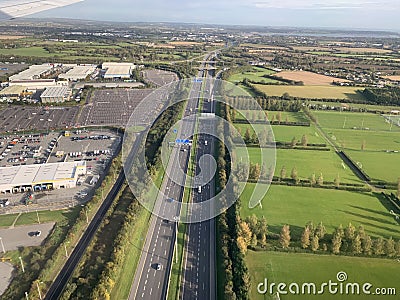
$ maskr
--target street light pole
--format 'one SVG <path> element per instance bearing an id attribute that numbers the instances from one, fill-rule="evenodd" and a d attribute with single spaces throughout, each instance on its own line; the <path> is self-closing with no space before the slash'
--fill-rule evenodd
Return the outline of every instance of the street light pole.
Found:
<path id="1" fill-rule="evenodd" d="M 42 300 L 42 297 L 39 285 L 39 281 L 36 281 L 38 291 L 39 297 L 40 300 Z"/>
<path id="2" fill-rule="evenodd" d="M 177 245 L 178 233 L 178 222 L 176 222 L 175 240 L 175 260 L 177 264 L 178 262 L 178 249 Z"/>
<path id="3" fill-rule="evenodd" d="M 3 253 L 6 253 L 2 238 L 1 236 L 0 239 L 0 240 L 2 248 Z"/>
<path id="4" fill-rule="evenodd" d="M 20 264 L 21 262 L 22 271 L 25 272 L 24 264 L 23 263 L 22 258 L 23 257 L 19 256 Z M 27 296 L 27 293 L 26 294 Z"/>

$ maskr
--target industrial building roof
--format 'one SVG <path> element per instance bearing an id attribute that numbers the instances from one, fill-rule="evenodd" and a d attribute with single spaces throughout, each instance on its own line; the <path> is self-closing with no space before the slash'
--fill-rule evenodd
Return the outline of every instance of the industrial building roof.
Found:
<path id="1" fill-rule="evenodd" d="M 15 95 L 19 95 L 23 93 L 27 88 L 23 86 L 17 85 L 13 86 L 11 86 L 7 87 L 0 91 L 0 96 Z"/>
<path id="2" fill-rule="evenodd" d="M 85 79 L 86 77 L 94 72 L 96 68 L 96 66 L 92 65 L 80 65 L 74 67 L 66 73 L 64 74 L 59 75 L 59 78 L 62 79 L 74 80 Z"/>
<path id="3" fill-rule="evenodd" d="M 10 81 L 21 80 L 31 80 L 40 78 L 41 75 L 53 69 L 53 65 L 48 64 L 44 64 L 42 65 L 35 65 L 28 67 L 30 68 L 10 77 Z"/>
<path id="4" fill-rule="evenodd" d="M 0 167 L 0 185 L 11 185 L 15 186 L 22 185 L 29 185 L 33 183 L 51 183 L 52 181 L 63 180 L 70 180 L 75 178 L 76 168 L 80 166 L 81 167 L 86 167 L 86 161 L 79 161 L 75 162 L 68 162 L 44 164 L 26 165 L 11 167 Z"/>
<path id="5" fill-rule="evenodd" d="M 53 87 L 47 87 L 45 91 L 42 93 L 41 98 L 54 98 L 67 97 L 70 92 L 70 90 L 68 87 L 64 86 L 55 86 Z"/>
<path id="6" fill-rule="evenodd" d="M 134 69 L 134 64 L 130 63 L 103 63 L 103 69 L 107 69 L 105 76 L 106 77 L 130 77 L 133 67 Z"/>

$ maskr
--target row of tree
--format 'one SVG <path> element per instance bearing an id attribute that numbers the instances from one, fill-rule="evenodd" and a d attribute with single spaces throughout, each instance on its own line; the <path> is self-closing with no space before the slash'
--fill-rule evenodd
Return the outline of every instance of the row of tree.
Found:
<path id="1" fill-rule="evenodd" d="M 261 166 L 257 163 L 248 165 L 247 163 L 239 163 L 237 169 L 236 176 L 239 181 L 245 181 L 248 179 L 253 181 L 264 180 L 273 180 L 273 167 L 268 168 L 264 162 Z M 296 167 L 293 167 L 290 173 L 290 177 L 288 177 L 287 170 L 285 166 L 281 167 L 279 181 L 284 181 L 289 178 L 296 184 L 300 184 L 300 178 Z M 322 186 L 324 183 L 324 178 L 322 172 L 318 176 L 314 173 L 310 176 L 309 181 L 311 186 Z M 339 173 L 334 180 L 334 185 L 339 188 L 341 181 Z"/>
<path id="2" fill-rule="evenodd" d="M 366 88 L 362 93 L 362 94 L 368 101 L 370 103 L 381 105 L 400 105 L 400 88 L 395 86 L 388 86 L 384 88 Z"/>
<path id="3" fill-rule="evenodd" d="M 308 222 L 301 233 L 300 242 L 301 249 L 307 249 L 315 252 L 319 250 L 330 251 L 335 254 L 359 255 L 372 256 L 370 255 L 393 257 L 400 257 L 400 240 L 396 241 L 391 237 L 387 240 L 380 237 L 374 239 L 366 233 L 364 227 L 361 225 L 357 228 L 350 223 L 347 227 L 343 228 L 341 224 L 332 234 L 328 234 L 326 229 L 321 221 L 316 227 L 312 222 Z M 254 214 L 243 220 L 239 220 L 239 227 L 237 241 L 241 253 L 246 254 L 248 247 L 255 248 L 259 246 L 264 249 L 267 245 L 267 236 L 273 236 L 274 240 L 276 237 L 268 231 L 267 220 L 263 217 L 258 219 Z M 286 224 L 282 226 L 278 239 L 279 246 L 283 249 L 289 249 L 291 245 L 299 240 L 298 236 L 292 242 L 292 234 L 290 230 L 290 226 Z"/>
<path id="4" fill-rule="evenodd" d="M 309 249 L 315 252 L 319 250 L 327 251 L 330 249 L 333 254 L 347 254 L 371 256 L 371 255 L 393 257 L 400 257 L 400 240 L 396 242 L 391 236 L 389 239 L 384 239 L 380 237 L 373 239 L 366 233 L 364 228 L 361 224 L 356 230 L 356 227 L 350 223 L 347 227 L 343 228 L 342 225 L 335 229 L 332 235 L 328 235 L 325 226 L 320 222 L 315 228 L 311 221 L 304 228 L 302 233 L 300 242 L 303 249 Z M 290 246 L 291 238 L 290 229 L 289 225 L 284 225 L 281 230 L 279 241 L 282 248 L 286 249 Z"/>
<path id="5" fill-rule="evenodd" d="M 237 240 L 240 232 L 240 218 L 239 214 L 240 208 L 240 201 L 237 201 L 218 217 L 218 243 L 221 259 L 221 267 L 224 271 L 223 281 L 224 291 L 223 298 L 231 300 L 238 299 L 249 299 L 250 277 L 243 254 L 240 250 L 239 245 Z M 230 143 L 229 136 L 224 135 L 224 124 L 219 124 L 217 131 L 219 138 L 217 151 L 218 155 L 217 163 L 218 171 L 218 189 L 222 190 L 226 187 L 227 195 L 220 200 L 225 203 L 228 197 L 236 197 L 237 181 L 234 176 L 233 185 L 226 186 L 227 176 L 230 172 L 230 157 L 229 153 L 226 149 L 225 143 Z M 228 118 L 226 109 L 226 105 L 220 104 L 218 111 L 222 118 Z"/>

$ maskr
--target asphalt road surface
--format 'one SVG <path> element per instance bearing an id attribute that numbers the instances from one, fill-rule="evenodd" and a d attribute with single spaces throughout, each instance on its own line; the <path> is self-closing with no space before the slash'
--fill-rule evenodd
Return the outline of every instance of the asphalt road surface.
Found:
<path id="1" fill-rule="evenodd" d="M 54 223 L 46 223 L 42 224 L 30 225 L 24 226 L 20 226 L 12 228 L 6 229 L 0 229 L 0 237 L 3 243 L 5 251 L 16 250 L 21 247 L 39 246 L 46 238 L 53 228 Z M 37 231 L 41 231 L 40 236 L 34 236 L 33 233 Z M 1 246 L 0 251 L 3 250 Z"/>
<path id="2" fill-rule="evenodd" d="M 163 192 L 159 194 L 155 206 L 155 214 L 151 217 L 150 225 L 135 276 L 131 289 L 129 299 L 166 299 L 168 292 L 170 273 L 176 237 L 176 231 L 177 223 L 156 216 L 158 215 L 175 216 L 179 219 L 182 198 L 183 198 L 184 187 L 190 152 L 187 148 L 184 152 L 182 147 L 173 147 L 168 165 L 166 174 L 171 174 L 163 182 L 161 189 Z M 188 117 L 198 106 L 199 101 L 198 99 L 201 83 L 194 83 L 193 87 L 190 93 L 188 102 L 185 109 L 184 117 Z M 193 135 L 195 128 L 194 118 L 184 120 L 178 130 L 177 138 L 182 139 L 187 137 Z M 183 173 L 178 172 L 179 169 L 183 170 Z M 156 269 L 159 263 L 159 270 Z"/>
<path id="3" fill-rule="evenodd" d="M 215 218 L 211 220 L 189 224 L 187 237 L 185 245 L 185 252 L 182 282 L 180 294 L 180 299 L 208 299 L 212 300 L 216 299 L 215 254 Z M 209 200 L 214 196 L 215 190 L 214 174 L 211 174 L 211 167 L 207 165 L 201 168 L 205 178 L 212 178 L 210 182 L 202 186 L 201 191 L 193 193 L 192 202 L 197 203 Z M 208 135 L 200 134 L 198 137 L 198 146 L 196 158 L 197 163 L 196 168 L 196 177 L 200 172 L 199 160 L 205 154 L 214 155 L 215 143 L 215 138 Z M 207 113 L 215 112 L 215 104 L 211 99 L 212 87 L 208 86 L 204 89 L 209 92 L 204 95 L 204 100 L 202 112 Z M 199 127 L 208 127 L 207 132 L 216 134 L 216 125 L 212 119 L 200 120 Z"/>
<path id="4" fill-rule="evenodd" d="M 167 173 L 176 180 L 174 182 L 169 178 L 164 179 L 155 207 L 156 214 L 152 216 L 144 247 L 143 246 L 141 257 L 136 271 L 129 298 L 130 300 L 139 299 L 167 299 L 170 275 L 176 237 L 177 222 L 167 221 L 155 215 L 166 215 L 174 214 L 180 216 L 180 204 L 183 198 L 184 184 L 191 150 L 183 151 L 179 147 L 173 148 L 167 168 Z M 203 294 L 197 294 L 197 299 L 215 299 L 215 278 L 214 274 L 215 256 L 214 220 L 194 225 L 193 231 L 189 233 L 189 239 L 195 235 L 200 239 L 192 238 L 196 247 L 200 244 L 200 251 L 204 254 L 202 259 L 204 272 L 199 277 L 197 272 L 192 274 L 188 282 L 195 282 L 200 287 L 208 290 L 206 298 Z M 192 87 L 183 117 L 189 116 L 198 106 L 201 93 L 202 82 L 195 82 Z M 186 138 L 195 134 L 195 118 L 191 120 L 184 120 L 178 130 L 178 138 Z M 199 260 L 200 253 L 195 254 L 192 250 L 193 260 Z M 185 173 L 180 177 L 178 170 L 180 167 Z M 203 77 L 205 71 L 200 71 L 197 77 Z M 209 144 L 208 151 L 212 152 L 213 144 Z M 214 189 L 212 184 L 208 187 L 210 191 Z M 179 205 L 170 205 L 176 201 Z M 203 194 L 208 197 L 211 192 Z M 193 294 L 200 293 L 197 289 Z M 195 201 L 203 200 L 197 197 Z M 214 241 L 210 243 L 210 239 Z"/>

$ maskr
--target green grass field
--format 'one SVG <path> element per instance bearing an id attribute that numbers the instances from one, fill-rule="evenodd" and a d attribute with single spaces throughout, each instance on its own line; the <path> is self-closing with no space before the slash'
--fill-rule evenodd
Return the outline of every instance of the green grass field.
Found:
<path id="1" fill-rule="evenodd" d="M 22 56 L 43 57 L 47 57 L 58 56 L 61 54 L 51 54 L 46 50 L 42 47 L 22 47 L 24 48 L 6 49 L 0 49 L 0 55 Z"/>
<path id="2" fill-rule="evenodd" d="M 339 112 L 324 112 L 320 111 L 312 113 L 318 118 L 319 123 L 327 135 L 340 147 L 344 148 L 345 152 L 356 162 L 363 168 L 370 177 L 376 180 L 384 180 L 390 182 L 396 182 L 400 174 L 398 167 L 400 164 L 400 154 L 393 151 L 400 151 L 400 127 L 395 125 L 391 126 L 384 117 L 376 114 Z M 363 145 L 364 150 L 361 149 Z"/>
<path id="3" fill-rule="evenodd" d="M 255 87 L 270 96 L 281 96 L 285 93 L 289 93 L 290 96 L 297 97 L 313 99 L 352 99 L 363 100 L 363 96 L 355 92 L 361 88 L 355 87 L 327 86 L 300 86 L 278 85 L 257 85 L 256 83 Z"/>
<path id="4" fill-rule="evenodd" d="M 142 248 L 145 240 L 146 232 L 148 228 L 150 214 L 147 210 L 143 209 L 137 219 L 132 232 L 129 238 L 132 246 L 127 253 L 125 258 L 125 262 L 119 274 L 119 280 L 117 280 L 111 294 L 111 299 L 128 299 L 131 285 L 141 253 Z"/>
<path id="5" fill-rule="evenodd" d="M 245 72 L 239 73 L 232 75 L 229 79 L 229 81 L 235 83 L 243 81 L 246 78 L 251 81 L 256 82 L 275 83 L 279 82 L 279 81 L 268 78 L 262 77 L 265 75 L 271 75 L 275 73 L 274 71 L 260 67 L 253 67 L 253 70 L 250 72 Z"/>
<path id="6" fill-rule="evenodd" d="M 279 177 L 282 167 L 285 166 L 287 177 L 290 178 L 291 171 L 295 166 L 296 168 L 300 179 L 309 179 L 314 172 L 317 177 L 322 173 L 325 181 L 329 181 L 333 182 L 338 174 L 342 183 L 362 183 L 347 166 L 343 169 L 342 161 L 334 151 L 315 151 L 303 150 L 281 149 L 276 149 L 276 161 L 275 176 Z M 261 163 L 261 159 L 260 150 L 256 148 L 248 148 L 251 163 Z M 239 146 L 236 150 L 238 162 L 242 156 L 246 155 L 245 149 Z M 265 155 L 271 152 L 267 149 L 263 149 Z"/>
<path id="7" fill-rule="evenodd" d="M 337 129 L 331 130 L 327 129 L 325 131 L 338 146 L 348 149 L 357 150 L 361 150 L 362 143 L 364 146 L 364 151 L 377 151 L 396 150 L 400 150 L 400 136 L 399 132 L 391 132 L 363 130 L 359 130 Z"/>
<path id="8" fill-rule="evenodd" d="M 267 277 L 269 283 L 278 283 L 283 282 L 288 284 L 295 283 L 300 284 L 300 288 L 303 283 L 315 283 L 318 291 L 322 283 L 331 281 L 338 283 L 336 275 L 340 272 L 346 272 L 348 279 L 345 283 L 359 283 L 361 286 L 368 282 L 374 286 L 369 291 L 375 291 L 375 288 L 396 288 L 398 294 L 398 271 L 400 263 L 394 260 L 385 259 L 365 258 L 336 256 L 272 252 L 257 252 L 249 251 L 246 257 L 246 261 L 249 269 L 252 284 L 250 294 L 250 299 L 257 300 L 273 299 L 267 291 L 267 295 L 262 295 L 257 292 L 257 285 Z M 369 300 L 398 299 L 398 295 L 391 296 L 355 295 L 330 295 L 326 287 L 323 295 L 281 295 L 281 299 L 310 300 L 316 299 L 331 300 Z"/>
<path id="9" fill-rule="evenodd" d="M 362 128 L 369 128 L 368 132 L 369 131 L 383 131 L 400 132 L 400 127 L 396 126 L 392 126 L 388 123 L 385 120 L 382 116 L 376 114 L 368 113 L 359 113 L 341 112 L 319 111 L 314 111 L 312 112 L 317 118 L 319 123 L 323 128 L 330 129 L 349 129 L 353 130 L 353 128 L 361 129 Z"/>
<path id="10" fill-rule="evenodd" d="M 18 214 L 14 214 L 0 215 L 0 227 L 6 227 L 11 226 L 15 219 L 18 218 L 14 226 L 37 224 L 38 222 L 36 210 L 35 212 L 23 213 L 18 217 Z M 46 211 L 38 211 L 39 219 L 41 223 L 54 222 L 58 222 L 66 220 L 70 218 L 75 214 L 77 214 L 80 208 L 75 208 L 73 209 L 64 210 Z"/>
<path id="11" fill-rule="evenodd" d="M 399 168 L 400 164 L 400 153 L 387 152 L 371 152 L 363 151 L 349 150 L 345 152 L 355 161 L 359 163 L 362 168 L 372 179 L 379 180 L 383 180 L 389 182 L 396 183 L 400 176 L 400 172 Z"/>
<path id="12" fill-rule="evenodd" d="M 6 215 L 0 215 L 0 227 L 7 227 L 11 226 L 18 215 L 19 214 L 8 214 Z"/>
<path id="13" fill-rule="evenodd" d="M 319 135 L 313 126 L 309 127 L 297 126 L 291 126 L 271 125 L 272 129 L 277 142 L 291 142 L 294 136 L 299 142 L 304 134 L 306 135 L 309 143 L 325 143 L 324 139 Z M 235 128 L 240 128 L 243 137 L 248 127 L 251 129 L 251 133 L 254 133 L 250 125 L 246 124 L 234 124 Z M 254 124 L 254 129 L 262 131 L 265 125 L 259 124 Z"/>
<path id="14" fill-rule="evenodd" d="M 272 185 L 262 202 L 262 209 L 258 206 L 252 209 L 248 208 L 248 201 L 254 188 L 255 184 L 248 184 L 245 189 L 241 197 L 242 201 L 241 216 L 244 218 L 252 214 L 259 216 L 257 217 L 265 216 L 268 222 L 270 232 L 279 233 L 281 228 L 285 223 L 290 225 L 293 236 L 300 236 L 305 224 L 310 221 L 317 225 L 321 220 L 326 227 L 328 233 L 332 233 L 334 229 L 340 225 L 347 226 L 350 221 L 355 226 L 363 225 L 367 233 L 374 237 L 381 236 L 387 238 L 391 236 L 396 239 L 400 239 L 400 229 L 398 224 L 393 217 L 380 201 L 375 194 L 369 193 L 359 193 L 325 189 L 292 187 Z"/>

